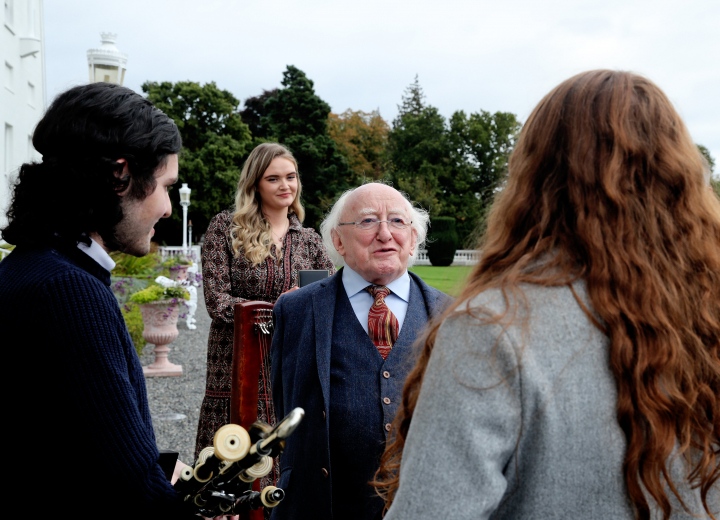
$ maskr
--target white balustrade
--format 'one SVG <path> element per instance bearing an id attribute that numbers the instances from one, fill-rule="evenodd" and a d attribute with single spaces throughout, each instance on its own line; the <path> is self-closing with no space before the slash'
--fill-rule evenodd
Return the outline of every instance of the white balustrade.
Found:
<path id="1" fill-rule="evenodd" d="M 158 252 L 160 255 L 162 260 L 164 261 L 171 257 L 178 256 L 185 254 L 191 257 L 189 258 L 199 264 L 201 260 L 201 245 L 193 245 L 188 248 L 187 254 L 184 250 L 182 246 L 162 246 L 158 247 Z"/>
<path id="2" fill-rule="evenodd" d="M 451 266 L 470 266 L 478 263 L 480 256 L 479 250 L 456 250 Z M 414 265 L 428 266 L 432 265 L 427 254 L 427 250 L 418 250 L 416 261 L 415 259 Z"/>

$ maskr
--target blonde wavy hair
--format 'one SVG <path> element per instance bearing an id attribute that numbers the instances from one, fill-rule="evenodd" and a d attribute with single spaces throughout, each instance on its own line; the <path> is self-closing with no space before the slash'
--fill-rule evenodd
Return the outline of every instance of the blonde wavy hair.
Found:
<path id="1" fill-rule="evenodd" d="M 251 153 L 245 163 L 242 170 L 235 199 L 235 209 L 230 231 L 232 238 L 232 246 L 236 259 L 241 255 L 241 247 L 244 251 L 244 256 L 255 266 L 261 264 L 268 256 L 276 259 L 271 250 L 273 242 L 270 223 L 265 220 L 262 210 L 262 201 L 257 187 L 265 172 L 273 160 L 277 158 L 287 159 L 293 163 L 297 172 L 297 163 L 291 152 L 282 145 L 275 143 L 263 143 L 255 148 Z M 305 212 L 300 200 L 302 186 L 298 175 L 297 179 L 298 187 L 296 196 L 290 208 L 297 216 L 301 223 L 304 219 Z"/>

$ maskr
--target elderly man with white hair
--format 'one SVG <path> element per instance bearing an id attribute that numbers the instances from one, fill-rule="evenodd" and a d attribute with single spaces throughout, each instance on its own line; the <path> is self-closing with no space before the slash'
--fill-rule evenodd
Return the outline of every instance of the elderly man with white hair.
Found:
<path id="1" fill-rule="evenodd" d="M 286 490 L 286 498 L 273 512 L 272 519 L 314 519 L 371 520 L 381 517 L 383 502 L 368 484 L 377 469 L 391 423 L 399 405 L 404 381 L 415 362 L 413 344 L 429 320 L 441 313 L 450 300 L 447 295 L 430 287 L 407 269 L 426 236 L 429 217 L 424 210 L 417 208 L 398 191 L 382 183 L 369 183 L 343 194 L 327 216 L 321 227 L 323 239 L 335 263 L 344 266 L 335 276 L 282 296 L 274 306 L 275 332 L 271 351 L 273 396 L 278 416 L 284 416 L 297 406 L 306 411 L 305 419 L 290 438 L 281 460 L 281 473 L 278 486 Z"/>

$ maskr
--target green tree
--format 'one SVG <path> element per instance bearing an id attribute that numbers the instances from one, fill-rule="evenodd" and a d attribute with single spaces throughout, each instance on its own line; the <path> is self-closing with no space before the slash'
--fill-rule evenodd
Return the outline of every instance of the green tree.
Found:
<path id="1" fill-rule="evenodd" d="M 212 217 L 233 204 L 241 167 L 252 146 L 251 135 L 247 125 L 242 122 L 238 109 L 239 101 L 228 91 L 219 89 L 213 81 L 202 86 L 195 82 L 185 81 L 173 84 L 169 82 L 146 82 L 141 86 L 148 98 L 176 122 L 183 140 L 183 151 L 180 156 L 179 182 L 186 182 L 192 190 L 189 219 L 193 221 L 194 239 L 204 233 Z M 182 215 L 179 204 L 179 193 L 176 189 L 171 192 L 171 199 L 175 210 L 170 218 L 161 220 L 156 226 L 156 240 L 171 244 L 182 243 Z"/>
<path id="2" fill-rule="evenodd" d="M 697 144 L 698 149 L 707 162 L 709 166 L 711 174 L 714 172 L 715 161 L 709 151 L 705 146 Z"/>
<path id="3" fill-rule="evenodd" d="M 265 104 L 268 100 L 277 96 L 279 89 L 274 89 L 270 90 L 264 90 L 260 95 L 248 98 L 244 102 L 245 108 L 240 114 L 243 122 L 248 125 L 254 139 L 268 139 L 270 130 L 266 124 L 263 124 L 263 120 L 267 117 L 267 111 Z"/>
<path id="4" fill-rule="evenodd" d="M 331 107 L 314 92 L 314 83 L 299 69 L 289 64 L 283 75 L 282 88 L 264 104 L 268 116 L 262 122 L 269 125 L 271 135 L 290 149 L 297 160 L 303 188 L 303 201 L 306 211 L 305 224 L 317 229 L 324 213 L 334 201 L 338 195 L 349 188 L 352 181 L 352 174 L 345 158 L 338 151 L 335 142 L 328 134 L 327 122 Z"/>
<path id="5" fill-rule="evenodd" d="M 456 217 L 458 232 L 465 247 L 475 247 L 467 241 L 494 198 L 495 193 L 507 173 L 507 162 L 516 142 L 521 126 L 514 114 L 506 112 L 498 112 L 494 114 L 484 111 L 467 115 L 462 111 L 457 111 L 451 117 L 448 132 L 448 141 L 452 150 L 452 165 L 447 171 L 447 175 L 440 179 L 443 204 L 443 215 Z"/>
<path id="6" fill-rule="evenodd" d="M 447 122 L 436 108 L 425 104 L 425 97 L 416 75 L 415 81 L 405 91 L 388 139 L 388 153 L 392 166 L 391 177 L 396 186 L 409 194 L 411 198 L 430 210 L 433 217 L 451 217 L 455 219 L 460 244 L 470 248 L 475 229 L 481 224 L 497 189 L 506 174 L 508 160 L 521 126 L 514 114 L 503 112 L 490 113 L 486 111 L 468 114 L 457 110 Z"/>
<path id="7" fill-rule="evenodd" d="M 335 142 L 340 153 L 344 155 L 350 168 L 354 173 L 356 183 L 361 183 L 367 178 L 378 180 L 385 175 L 385 150 L 389 130 L 389 126 L 380 115 L 378 111 L 368 112 L 348 110 L 339 115 L 329 114 L 328 127 L 329 135 Z"/>
<path id="8" fill-rule="evenodd" d="M 399 113 L 388 136 L 387 154 L 391 164 L 389 177 L 397 188 L 407 193 L 411 199 L 430 211 L 433 216 L 441 215 L 442 205 L 440 194 L 439 179 L 445 175 L 450 162 L 450 151 L 446 137 L 446 124 L 445 119 L 434 106 L 425 106 L 423 93 L 416 75 L 415 82 L 407 88 L 398 109 Z"/>
<path id="9" fill-rule="evenodd" d="M 698 149 L 707 162 L 710 169 L 710 184 L 713 189 L 719 198 L 720 196 L 720 179 L 713 177 L 715 163 L 714 159 L 706 147 L 698 144 Z"/>
<path id="10" fill-rule="evenodd" d="M 398 115 L 396 119 L 393 123 L 394 126 L 398 126 L 402 124 L 402 118 L 407 115 L 419 116 L 425 108 L 425 95 L 420 85 L 418 75 L 416 74 L 414 82 L 406 88 L 400 105 L 398 105 Z"/>

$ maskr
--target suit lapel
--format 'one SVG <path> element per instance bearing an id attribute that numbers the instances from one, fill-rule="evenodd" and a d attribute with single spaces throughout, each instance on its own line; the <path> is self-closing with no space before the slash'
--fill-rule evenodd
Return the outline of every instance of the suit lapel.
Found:
<path id="1" fill-rule="evenodd" d="M 427 316 L 427 305 L 425 301 L 425 295 L 421 291 L 418 284 L 411 278 L 409 303 L 407 311 L 400 334 L 397 341 L 396 346 L 406 345 L 404 344 L 412 345 L 418 334 L 424 327 L 428 321 Z"/>
<path id="2" fill-rule="evenodd" d="M 331 338 L 336 297 L 339 283 L 341 283 L 342 269 L 333 276 L 325 281 L 320 282 L 322 288 L 314 293 L 312 300 L 315 329 L 315 341 L 317 369 L 323 395 L 326 412 L 329 408 L 329 393 L 331 350 Z"/>
<path id="3" fill-rule="evenodd" d="M 418 276 L 415 273 L 408 271 L 411 279 L 415 281 L 421 293 L 426 306 L 427 316 L 431 319 L 439 315 L 444 310 L 442 304 L 443 302 L 439 301 L 439 295 L 444 295 L 444 293 L 439 293 L 434 291 Z"/>

